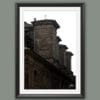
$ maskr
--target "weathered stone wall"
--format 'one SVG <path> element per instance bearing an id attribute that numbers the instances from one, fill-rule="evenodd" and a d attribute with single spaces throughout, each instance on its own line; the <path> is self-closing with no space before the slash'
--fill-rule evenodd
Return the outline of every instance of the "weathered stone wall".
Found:
<path id="1" fill-rule="evenodd" d="M 55 42 L 56 46 L 56 52 L 55 53 L 56 57 L 55 57 L 58 62 L 59 60 L 59 43 L 61 40 L 57 35 L 56 38 L 56 44 Z"/>
<path id="2" fill-rule="evenodd" d="M 68 70 L 71 70 L 71 59 L 73 55 L 71 52 L 67 51 L 68 52 L 65 52 L 64 58 L 64 62 L 65 68 L 66 66 Z"/>
<path id="3" fill-rule="evenodd" d="M 68 48 L 64 45 L 59 45 L 59 41 L 61 41 L 61 39 L 57 37 L 57 28 L 59 28 L 59 26 L 56 21 L 52 20 L 39 20 L 41 21 L 36 21 L 32 22 L 31 28 L 30 29 L 29 24 L 25 24 L 27 25 L 27 28 L 25 34 L 25 47 L 30 47 L 26 49 L 25 50 L 25 88 L 28 89 L 47 89 L 51 89 L 55 88 L 58 89 L 67 88 L 65 89 L 71 88 L 75 88 L 75 77 L 74 77 L 72 72 L 70 71 L 71 67 L 71 59 L 72 53 L 70 52 L 65 52 Z M 34 57 L 37 55 L 32 55 L 32 52 L 36 52 L 39 56 L 39 58 L 44 59 L 44 62 L 49 63 L 49 67 L 42 62 L 38 61 L 40 60 Z M 56 70 L 53 70 L 54 67 L 57 68 Z M 74 85 L 74 87 L 70 87 L 70 85 Z M 27 35 L 29 39 L 29 42 L 27 38 L 26 39 Z M 58 73 L 58 69 L 60 69 L 62 69 L 59 71 Z M 28 32 L 27 30 L 28 28 Z M 49 68 L 50 66 L 50 70 Z"/>
<path id="4" fill-rule="evenodd" d="M 37 60 L 36 60 L 33 58 L 32 58 L 31 54 L 30 56 L 28 52 L 28 55 L 26 52 L 25 57 L 25 70 L 26 68 L 25 73 L 25 77 L 28 79 L 25 79 L 26 87 L 24 87 L 30 89 L 28 88 L 32 89 L 30 88 L 37 88 L 35 89 L 40 88 L 38 89 L 45 88 L 51 88 L 51 82 L 49 77 L 50 77 L 49 73 L 49 69 L 48 71 L 47 68 Z"/>
<path id="5" fill-rule="evenodd" d="M 65 51 L 67 48 L 65 45 L 61 45 L 60 43 L 59 48 L 59 61 L 60 65 L 64 65 L 64 59 Z"/>
<path id="6" fill-rule="evenodd" d="M 38 26 L 34 27 L 34 51 L 35 51 L 39 54 L 45 58 L 49 58 L 54 56 L 53 53 L 53 48 L 54 44 L 53 41 L 55 40 L 54 36 L 55 32 L 54 31 L 54 27 L 51 25 L 40 25 L 42 26 Z"/>
<path id="7" fill-rule="evenodd" d="M 70 82 L 72 81 L 69 81 L 69 80 L 63 73 L 61 74 L 62 73 L 54 70 L 52 69 L 54 68 L 50 68 L 49 70 L 49 66 L 46 65 L 42 63 L 34 57 L 29 49 L 26 49 L 25 52 L 25 88 L 28 89 L 58 89 L 65 88 L 69 88 Z M 53 66 L 52 66 L 50 67 L 55 67 Z"/>
<path id="8" fill-rule="evenodd" d="M 31 31 L 25 33 L 25 47 L 28 47 L 33 49 L 34 47 L 34 35 L 33 30 L 29 30 Z"/>
<path id="9" fill-rule="evenodd" d="M 28 24 L 27 22 L 24 22 L 24 34 L 25 32 L 24 36 L 25 40 L 24 39 L 25 43 L 25 47 L 32 48 L 33 50 L 34 46 L 34 35 L 33 28 L 32 24 Z"/>
<path id="10" fill-rule="evenodd" d="M 34 51 L 41 55 L 43 57 L 49 60 L 50 59 L 56 59 L 56 30 L 57 28 L 54 23 L 56 23 L 51 21 L 51 20 L 46 21 L 48 20 L 45 21 L 40 21 L 34 22 L 34 31 L 33 29 L 34 33 Z"/>

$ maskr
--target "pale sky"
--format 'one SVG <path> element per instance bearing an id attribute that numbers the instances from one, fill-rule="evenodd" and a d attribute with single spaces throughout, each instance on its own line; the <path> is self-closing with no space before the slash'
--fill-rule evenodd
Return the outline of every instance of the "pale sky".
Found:
<path id="1" fill-rule="evenodd" d="M 75 75 L 79 74 L 80 66 L 80 8 L 78 7 L 61 7 L 63 8 L 58 7 L 54 8 L 55 7 L 27 7 L 29 8 L 26 7 L 25 11 L 24 9 L 24 21 L 29 22 L 27 23 L 31 23 L 34 19 L 35 17 L 37 20 L 48 19 L 52 19 L 57 21 L 57 22 L 60 26 L 60 27 L 57 31 L 57 35 L 63 40 L 59 43 L 61 44 L 65 44 L 69 48 L 68 51 L 70 51 L 75 55 L 73 56 L 72 57 L 72 71 L 74 72 L 74 76 Z"/>

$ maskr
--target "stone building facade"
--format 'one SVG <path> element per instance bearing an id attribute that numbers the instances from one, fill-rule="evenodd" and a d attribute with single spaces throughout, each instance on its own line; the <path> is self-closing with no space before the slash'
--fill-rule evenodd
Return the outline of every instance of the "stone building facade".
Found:
<path id="1" fill-rule="evenodd" d="M 68 47 L 66 45 L 62 45 L 58 43 L 61 41 L 60 37 L 57 36 L 57 29 L 60 27 L 58 23 L 54 20 L 49 20 L 45 19 L 47 20 L 40 20 L 36 21 L 36 20 L 31 23 L 33 24 L 24 23 L 25 41 L 25 88 L 28 89 L 64 89 L 75 89 L 75 76 L 74 76 L 72 71 L 71 70 L 71 56 L 73 55 L 72 53 L 67 51 Z"/>

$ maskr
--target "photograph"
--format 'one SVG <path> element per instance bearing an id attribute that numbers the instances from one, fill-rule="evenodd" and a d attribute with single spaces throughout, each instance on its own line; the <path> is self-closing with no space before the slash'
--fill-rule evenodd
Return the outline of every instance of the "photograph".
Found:
<path id="1" fill-rule="evenodd" d="M 84 58 L 84 47 L 84 36 L 85 32 L 84 25 L 84 3 L 60 3 L 56 4 L 52 3 L 51 4 L 43 3 L 17 3 L 16 6 L 16 59 L 16 97 L 69 97 L 83 97 L 84 95 L 84 69 L 85 65 Z"/>

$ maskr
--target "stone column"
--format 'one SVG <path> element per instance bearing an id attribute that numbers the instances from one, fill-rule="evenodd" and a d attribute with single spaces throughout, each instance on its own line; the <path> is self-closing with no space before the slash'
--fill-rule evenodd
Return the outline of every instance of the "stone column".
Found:
<path id="1" fill-rule="evenodd" d="M 57 36 L 56 39 L 56 60 L 59 61 L 59 43 L 61 40 L 59 36 Z"/>
<path id="2" fill-rule="evenodd" d="M 50 62 L 53 62 L 53 59 L 55 59 L 56 49 L 56 31 L 58 27 L 59 29 L 59 27 L 58 23 L 54 20 L 49 20 L 45 19 L 47 20 L 41 20 L 32 22 L 34 29 L 34 51 L 46 59 Z"/>
<path id="3" fill-rule="evenodd" d="M 64 64 L 67 69 L 70 70 L 71 70 L 71 57 L 73 56 L 72 52 L 68 51 L 66 52 L 65 53 L 64 60 Z"/>
<path id="4" fill-rule="evenodd" d="M 64 58 L 65 50 L 68 49 L 66 45 L 61 45 L 60 43 L 59 48 L 59 61 L 60 65 L 64 65 Z"/>

